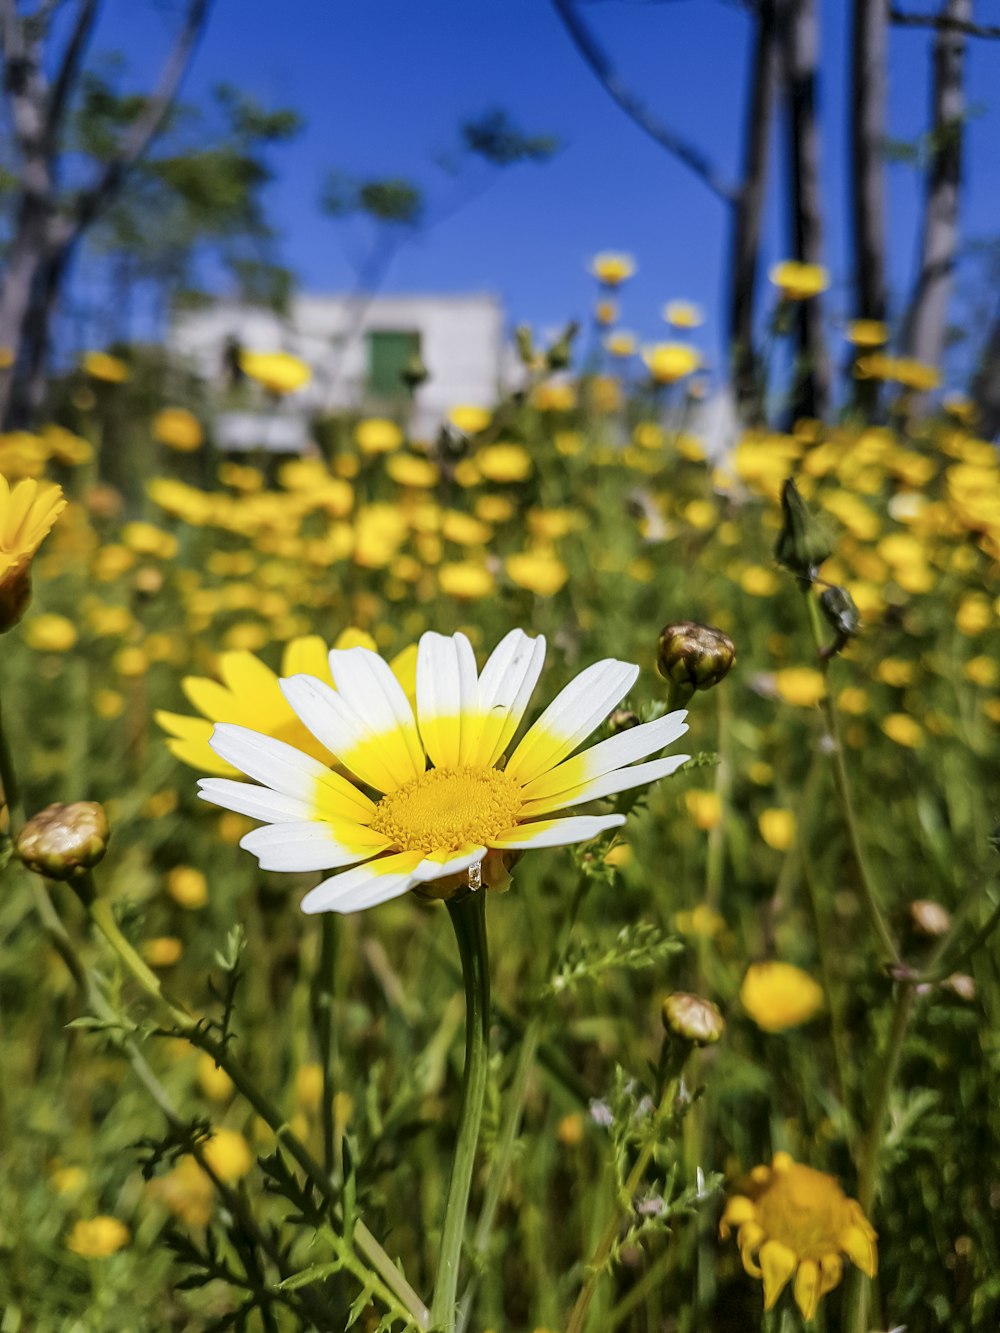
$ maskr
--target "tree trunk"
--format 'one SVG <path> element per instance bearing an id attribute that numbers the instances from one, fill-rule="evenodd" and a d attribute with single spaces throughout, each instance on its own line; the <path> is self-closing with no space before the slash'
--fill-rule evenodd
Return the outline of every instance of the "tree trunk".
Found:
<path id="1" fill-rule="evenodd" d="M 959 236 L 958 224 L 962 163 L 963 120 L 965 115 L 964 64 L 967 35 L 957 26 L 946 26 L 937 28 L 933 44 L 932 125 L 931 156 L 927 172 L 918 275 L 908 309 L 904 333 L 904 347 L 907 354 L 929 365 L 942 365 L 948 309 L 952 291 Z M 940 16 L 959 24 L 972 21 L 972 0 L 946 0 Z"/>
<path id="2" fill-rule="evenodd" d="M 794 258 L 807 264 L 822 264 L 822 218 L 820 198 L 819 129 L 816 115 L 818 42 L 817 0 L 784 0 L 779 9 L 783 39 L 789 133 L 791 226 Z M 823 333 L 821 300 L 817 297 L 796 303 L 797 363 L 792 405 L 795 418 L 823 416 L 828 405 L 830 393 L 830 366 Z"/>
<path id="3" fill-rule="evenodd" d="M 888 0 L 854 0 L 851 63 L 851 213 L 854 268 L 854 317 L 884 322 L 887 312 L 885 225 L 886 214 L 884 156 L 887 79 L 887 46 Z"/>
<path id="4" fill-rule="evenodd" d="M 993 439 L 1000 434 L 1000 307 L 999 305 L 982 354 L 979 368 L 972 386 L 972 395 L 979 413 L 976 427 L 984 438 Z"/>
<path id="5" fill-rule="evenodd" d="M 37 275 L 32 297 L 23 325 L 20 372 L 13 385 L 8 406 L 8 415 L 15 427 L 26 427 L 38 421 L 44 407 L 54 319 L 72 257 L 73 247 L 63 246 L 45 255 Z"/>
<path id="6" fill-rule="evenodd" d="M 732 382 L 737 409 L 743 418 L 757 423 L 763 414 L 763 387 L 754 334 L 755 296 L 773 106 L 778 73 L 774 0 L 762 0 L 756 27 L 745 124 L 742 183 L 733 209 L 730 246 L 729 334 Z"/>
<path id="7" fill-rule="evenodd" d="M 8 367 L 0 372 L 0 429 L 9 430 L 28 424 L 16 418 L 12 411 L 15 384 L 21 381 L 23 370 L 24 332 L 46 264 L 48 247 L 49 217 L 49 202 L 33 193 L 25 193 L 19 209 L 7 267 L 0 290 L 0 347 L 10 354 L 11 361 Z"/>

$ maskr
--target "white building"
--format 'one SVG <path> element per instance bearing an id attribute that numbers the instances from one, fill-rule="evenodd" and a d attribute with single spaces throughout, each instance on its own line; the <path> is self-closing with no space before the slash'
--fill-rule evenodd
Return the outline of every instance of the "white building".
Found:
<path id="1" fill-rule="evenodd" d="M 312 382 L 288 400 L 283 414 L 289 427 L 316 411 L 352 410 L 381 413 L 400 408 L 406 400 L 400 374 L 404 365 L 418 352 L 430 376 L 416 392 L 411 426 L 416 436 L 431 437 L 449 410 L 458 403 L 493 406 L 504 384 L 511 361 L 504 339 L 504 315 L 499 298 L 489 294 L 450 295 L 296 296 L 286 318 L 265 309 L 226 302 L 176 316 L 170 334 L 171 350 L 207 378 L 218 378 L 225 363 L 227 346 L 234 340 L 243 348 L 256 351 L 289 351 L 312 367 Z M 273 442 L 276 448 L 295 448 L 294 431 L 286 432 L 286 443 Z"/>

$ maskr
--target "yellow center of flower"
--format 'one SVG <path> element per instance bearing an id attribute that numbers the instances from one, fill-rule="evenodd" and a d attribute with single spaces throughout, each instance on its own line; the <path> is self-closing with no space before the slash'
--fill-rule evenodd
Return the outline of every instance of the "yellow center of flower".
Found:
<path id="1" fill-rule="evenodd" d="M 513 827 L 522 803 L 520 785 L 502 771 L 468 766 L 452 769 L 433 769 L 413 779 L 380 800 L 371 822 L 372 829 L 385 835 L 398 850 L 454 850 L 469 844 L 483 845 Z"/>
<path id="2" fill-rule="evenodd" d="M 798 1163 L 792 1163 L 782 1170 L 773 1172 L 768 1187 L 757 1200 L 757 1214 L 768 1239 L 779 1241 L 802 1259 L 820 1259 L 824 1254 L 835 1253 L 840 1249 L 844 1232 L 851 1224 L 848 1201 L 835 1180 L 823 1173 Z"/>

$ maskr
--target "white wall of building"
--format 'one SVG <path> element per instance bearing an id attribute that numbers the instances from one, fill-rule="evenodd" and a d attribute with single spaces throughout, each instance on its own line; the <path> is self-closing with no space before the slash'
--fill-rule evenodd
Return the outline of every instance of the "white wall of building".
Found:
<path id="1" fill-rule="evenodd" d="M 489 294 L 464 295 L 380 295 L 368 298 L 305 295 L 295 298 L 287 319 L 263 309 L 224 302 L 176 316 L 170 332 L 171 350 L 209 380 L 220 375 L 226 342 L 234 338 L 245 348 L 257 351 L 287 350 L 307 362 L 313 369 L 313 381 L 292 400 L 306 411 L 365 408 L 368 371 L 368 331 L 419 331 L 422 357 L 431 377 L 416 393 L 414 424 L 415 433 L 432 436 L 451 407 L 459 403 L 493 406 L 510 362 L 504 345 L 504 314 L 499 298 Z"/>

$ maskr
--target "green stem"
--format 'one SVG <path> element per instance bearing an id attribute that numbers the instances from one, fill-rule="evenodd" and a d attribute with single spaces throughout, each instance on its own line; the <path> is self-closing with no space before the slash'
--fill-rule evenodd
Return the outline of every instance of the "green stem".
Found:
<path id="1" fill-rule="evenodd" d="M 630 1208 L 659 1142 L 659 1129 L 668 1112 L 673 1107 L 677 1091 L 677 1081 L 692 1048 L 689 1044 L 678 1040 L 666 1053 L 666 1062 L 662 1072 L 662 1090 L 655 1114 L 654 1122 L 620 1193 L 616 1197 L 592 1257 L 587 1266 L 588 1275 L 571 1312 L 565 1333 L 583 1333 L 589 1309 L 599 1281 L 603 1274 L 620 1228 L 620 1203 L 625 1200 Z"/>
<path id="2" fill-rule="evenodd" d="M 456 1295 L 469 1196 L 487 1083 L 489 1047 L 489 980 L 485 909 L 486 893 L 481 890 L 447 903 L 461 956 L 466 999 L 466 1045 L 462 1100 L 458 1133 L 452 1167 L 431 1312 L 431 1327 L 446 1333 L 454 1333 L 456 1325 Z"/>
<path id="3" fill-rule="evenodd" d="M 322 1110 L 321 1115 L 324 1149 L 324 1163 L 327 1173 L 333 1173 L 335 1162 L 335 1143 L 333 1109 L 334 1085 L 333 1068 L 335 1052 L 335 1030 L 333 1020 L 333 981 L 336 962 L 338 917 L 332 913 L 324 913 L 321 922 L 321 944 L 316 989 L 316 1019 L 320 1061 L 322 1070 Z"/>
<path id="4" fill-rule="evenodd" d="M 510 1105 L 497 1148 L 496 1159 L 488 1181 L 485 1197 L 472 1242 L 472 1257 L 475 1262 L 485 1255 L 507 1175 L 514 1153 L 521 1124 L 529 1079 L 536 1057 L 543 1024 L 542 1013 L 536 1013 L 529 1021 L 522 1039 L 509 1094 Z M 477 1277 L 473 1276 L 461 1300 L 457 1324 L 457 1333 L 464 1333 L 470 1318 L 478 1284 Z"/>
<path id="5" fill-rule="evenodd" d="M 218 1066 L 227 1073 L 237 1089 L 272 1131 L 325 1200 L 337 1221 L 343 1217 L 338 1193 L 330 1177 L 294 1132 L 279 1109 L 256 1085 L 226 1044 L 214 1038 L 202 1023 L 173 1004 L 165 995 L 158 980 L 121 933 L 108 904 L 94 894 L 87 906 L 93 921 L 128 970 L 169 1020 L 170 1026 L 192 1044 L 212 1056 Z M 352 1235 L 356 1248 L 393 1293 L 418 1328 L 427 1329 L 429 1319 L 427 1308 L 362 1220 L 356 1220 Z"/>
<path id="6" fill-rule="evenodd" d="M 802 589 L 807 608 L 811 631 L 826 684 L 822 706 L 832 745 L 832 758 L 835 787 L 857 871 L 862 901 L 872 927 L 878 938 L 883 952 L 894 963 L 900 963 L 899 952 L 885 921 L 868 864 L 853 803 L 849 776 L 846 767 L 838 713 L 830 691 L 828 674 L 829 660 L 823 655 L 824 637 L 818 606 L 809 584 L 804 584 Z"/>
<path id="7" fill-rule="evenodd" d="M 916 997 L 916 988 L 912 982 L 906 981 L 897 988 L 890 1032 L 886 1047 L 875 1066 L 875 1082 L 871 1113 L 867 1131 L 861 1147 L 858 1165 L 858 1201 L 866 1218 L 870 1218 L 877 1188 L 879 1163 L 890 1097 L 899 1066 L 905 1039 Z M 844 1333 L 866 1333 L 869 1289 L 868 1283 L 860 1270 L 853 1270 L 846 1297 L 847 1316 Z"/>

